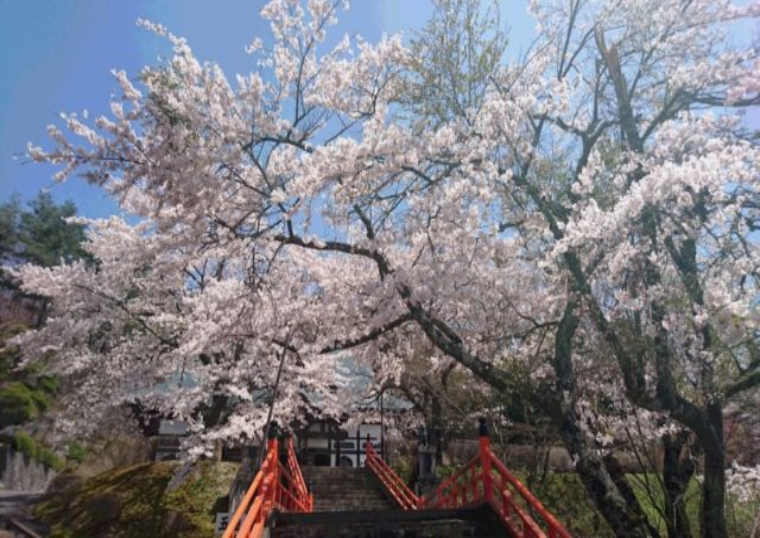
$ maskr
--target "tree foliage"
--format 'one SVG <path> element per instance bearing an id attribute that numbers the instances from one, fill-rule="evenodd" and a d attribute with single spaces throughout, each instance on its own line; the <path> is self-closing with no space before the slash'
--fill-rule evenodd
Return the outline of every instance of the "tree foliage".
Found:
<path id="1" fill-rule="evenodd" d="M 760 105 L 757 49 L 726 41 L 734 22 L 760 15 L 757 5 L 735 5 L 727 0 L 530 1 L 537 24 L 536 44 L 521 60 L 498 63 L 501 48 L 455 32 L 460 20 L 479 29 L 473 2 L 442 2 L 427 32 L 441 31 L 450 56 L 442 57 L 435 41 L 418 40 L 409 50 L 397 36 L 370 43 L 346 38 L 333 48 L 324 46 L 324 36 L 339 10 L 339 2 L 271 0 L 261 11 L 274 32 L 266 50 L 256 38 L 250 47 L 262 70 L 228 81 L 218 64 L 198 62 L 186 41 L 145 20 L 140 24 L 170 39 L 175 55 L 163 65 L 142 70 L 138 83 L 115 71 L 121 92 L 111 105 L 112 114 L 89 122 L 65 115 L 68 135 L 51 125 L 52 148 L 29 147 L 33 160 L 61 165 L 60 181 L 75 172 L 118 197 L 123 209 L 141 219 L 135 226 L 118 217 L 90 222 L 86 250 L 99 264 L 74 263 L 49 270 L 27 265 L 21 272 L 26 290 L 52 297 L 55 312 L 47 326 L 18 339 L 27 354 L 56 349 L 55 371 L 76 372 L 83 380 L 71 416 L 89 424 L 103 407 L 138 397 L 195 422 L 198 454 L 218 437 L 254 436 L 261 430 L 281 359 L 285 357 L 275 414 L 286 422 L 308 414 L 335 414 L 351 403 L 337 378 L 341 353 L 370 366 L 378 385 L 401 378 L 423 348 L 430 372 L 442 372 L 455 362 L 471 383 L 526 398 L 546 415 L 572 456 L 587 491 L 617 536 L 657 535 L 611 449 L 632 431 L 647 441 L 687 429 L 704 458 L 700 531 L 706 536 L 726 537 L 724 412 L 734 401 L 758 399 L 758 245 L 756 239 L 760 151 L 742 122 L 742 111 Z M 230 412 L 223 423 L 208 429 L 197 411 L 212 396 L 230 398 Z M 462 48 L 481 50 L 483 62 L 454 54 Z"/>
<path id="2" fill-rule="evenodd" d="M 23 263 L 30 263 L 44 267 L 50 267 L 63 263 L 69 263 L 87 256 L 81 245 L 85 239 L 85 224 L 69 220 L 76 216 L 76 205 L 70 200 L 57 205 L 48 191 L 41 191 L 36 197 L 28 202 L 26 210 L 23 208 L 19 197 L 15 195 L 8 201 L 0 205 L 0 260 L 14 264 Z"/>

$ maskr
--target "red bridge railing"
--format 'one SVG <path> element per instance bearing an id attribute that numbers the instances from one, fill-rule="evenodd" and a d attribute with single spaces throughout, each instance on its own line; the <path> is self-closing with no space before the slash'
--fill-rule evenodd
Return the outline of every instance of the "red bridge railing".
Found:
<path id="1" fill-rule="evenodd" d="M 525 538 L 571 538 L 569 532 L 542 504 L 504 465 L 492 451 L 484 419 L 481 419 L 479 453 L 463 467 L 441 484 L 426 497 L 417 497 L 385 462 L 380 459 L 369 441 L 365 444 L 367 455 L 366 465 L 372 470 L 401 508 L 408 510 L 439 508 L 455 508 L 472 506 L 484 503 L 489 504 L 513 536 Z"/>
<path id="2" fill-rule="evenodd" d="M 377 453 L 371 443 L 369 434 L 365 445 L 366 455 L 365 465 L 370 468 L 396 502 L 398 506 L 405 510 L 414 510 L 418 508 L 420 500 L 404 482 L 382 458 Z"/>
<path id="3" fill-rule="evenodd" d="M 311 512 L 313 508 L 313 499 L 307 488 L 297 460 L 291 436 L 287 438 L 285 443 L 286 453 L 286 466 L 281 462 L 279 457 L 280 447 L 277 438 L 273 437 L 268 442 L 267 454 L 261 467 L 229 522 L 222 538 L 260 538 L 263 534 L 267 519 L 274 509 L 291 512 Z"/>

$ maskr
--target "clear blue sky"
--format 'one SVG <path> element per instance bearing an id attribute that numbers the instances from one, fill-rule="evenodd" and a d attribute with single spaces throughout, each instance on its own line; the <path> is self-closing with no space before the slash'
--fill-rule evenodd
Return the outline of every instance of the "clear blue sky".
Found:
<path id="1" fill-rule="evenodd" d="M 144 64 L 156 64 L 160 55 L 167 56 L 170 51 L 165 41 L 135 26 L 135 19 L 142 17 L 165 25 L 175 34 L 185 36 L 199 59 L 219 62 L 229 77 L 252 70 L 252 58 L 244 53 L 244 48 L 254 36 L 267 37 L 268 28 L 257 15 L 265 0 L 128 0 L 0 0 L 0 202 L 17 192 L 25 199 L 32 197 L 42 188 L 50 189 L 57 200 L 73 199 L 84 216 L 97 217 L 118 212 L 118 208 L 100 189 L 89 186 L 76 177 L 60 185 L 52 181 L 53 168 L 35 164 L 23 164 L 26 142 L 47 145 L 46 125 L 57 122 L 59 112 L 80 112 L 86 108 L 93 116 L 107 111 L 110 94 L 117 89 L 110 69 L 123 69 L 134 76 Z M 349 11 L 342 14 L 336 32 L 338 36 L 357 33 L 370 40 L 378 39 L 383 33 L 409 32 L 425 23 L 431 9 L 429 0 L 354 0 Z M 503 0 L 503 14 L 511 27 L 514 44 L 530 42 L 533 26 L 525 11 L 524 0 Z"/>

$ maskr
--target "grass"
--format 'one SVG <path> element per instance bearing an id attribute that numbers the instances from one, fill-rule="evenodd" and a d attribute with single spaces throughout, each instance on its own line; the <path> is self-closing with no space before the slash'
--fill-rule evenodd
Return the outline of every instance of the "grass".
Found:
<path id="1" fill-rule="evenodd" d="M 605 538 L 614 536 L 606 521 L 592 503 L 579 476 L 574 473 L 549 473 L 544 481 L 531 485 L 530 490 L 541 502 L 568 530 L 572 536 L 579 538 L 584 537 Z M 518 470 L 514 473 L 527 486 L 526 474 Z"/>
<path id="2" fill-rule="evenodd" d="M 533 491 L 543 504 L 565 524 L 572 535 L 578 537 L 605 537 L 613 535 L 606 523 L 590 501 L 580 478 L 575 473 L 550 473 L 543 484 L 538 484 L 533 487 Z M 660 482 L 655 474 L 627 474 L 627 476 L 641 505 L 651 524 L 658 529 L 661 536 L 667 536 L 666 524 L 661 512 L 664 496 Z M 726 506 L 726 518 L 729 536 L 741 537 L 750 536 L 754 519 L 760 511 L 760 499 L 750 503 L 740 503 L 729 494 Z M 693 537 L 700 535 L 699 517 L 701 497 L 701 487 L 697 479 L 693 478 L 690 482 L 685 493 L 686 512 Z"/>
<path id="3" fill-rule="evenodd" d="M 190 477 L 176 490 L 167 493 L 167 487 L 178 464 L 173 462 L 145 463 L 102 473 L 83 482 L 74 482 L 60 492 L 38 506 L 36 512 L 39 518 L 52 527 L 51 538 L 68 538 L 109 536 L 130 538 L 155 537 L 173 537 L 196 538 L 213 536 L 217 499 L 226 496 L 238 464 L 209 462 L 196 463 Z"/>
<path id="4" fill-rule="evenodd" d="M 658 529 L 662 535 L 666 535 L 666 524 L 658 508 L 663 505 L 664 494 L 656 475 L 650 474 L 627 475 L 640 502 L 651 523 Z M 726 514 L 726 521 L 729 536 L 743 537 L 750 536 L 755 518 L 760 511 L 760 499 L 747 503 L 741 503 L 727 491 Z M 686 512 L 692 534 L 698 537 L 700 528 L 699 519 L 701 496 L 701 486 L 696 478 L 691 479 L 684 495 Z"/>

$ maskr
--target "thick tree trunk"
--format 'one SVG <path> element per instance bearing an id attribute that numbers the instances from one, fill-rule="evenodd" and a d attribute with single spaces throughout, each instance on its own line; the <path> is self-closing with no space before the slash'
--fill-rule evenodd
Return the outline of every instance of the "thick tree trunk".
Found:
<path id="1" fill-rule="evenodd" d="M 559 430 L 565 446 L 576 461 L 576 469 L 591 499 L 617 537 L 644 538 L 658 535 L 649 527 L 647 519 L 635 497 L 626 498 L 616 481 L 610 474 L 604 461 L 599 454 L 589 448 L 585 434 L 580 427 L 579 418 L 571 406 L 562 416 Z M 624 476 L 621 474 L 622 481 L 630 488 Z"/>
<path id="2" fill-rule="evenodd" d="M 555 340 L 554 367 L 557 378 L 554 405 L 550 413 L 555 426 L 559 431 L 567 449 L 576 462 L 576 470 L 581 478 L 590 497 L 617 537 L 644 538 L 650 536 L 655 536 L 639 503 L 632 491 L 620 467 L 611 465 L 616 472 L 616 477 L 611 476 L 607 466 L 599 454 L 589 447 L 586 435 L 581 426 L 581 420 L 576 411 L 573 396 L 576 391 L 576 381 L 572 359 L 573 340 L 578 324 L 578 319 L 574 313 L 577 303 L 571 300 L 566 307 L 563 317 L 559 324 Z"/>
<path id="3" fill-rule="evenodd" d="M 663 460 L 663 477 L 665 493 L 664 500 L 665 504 L 664 511 L 669 538 L 692 538 L 692 533 L 686 513 L 684 497 L 689 482 L 695 471 L 695 466 L 692 460 L 683 455 L 684 447 L 687 446 L 689 433 L 687 429 L 673 435 L 664 435 L 663 440 L 664 455 Z"/>
<path id="4" fill-rule="evenodd" d="M 701 536 L 705 538 L 728 538 L 726 525 L 725 508 L 725 454 L 723 442 L 723 430 L 722 407 L 719 403 L 709 403 L 707 410 L 708 418 L 710 425 L 719 441 L 718 446 L 708 445 L 704 447 L 704 480 L 702 490 L 702 501 L 700 514 Z"/>
<path id="5" fill-rule="evenodd" d="M 625 475 L 625 472 L 617 459 L 609 452 L 603 459 L 607 472 L 625 501 L 632 518 L 651 536 L 659 536 L 658 530 L 651 525 L 637 498 L 633 488 Z"/>

